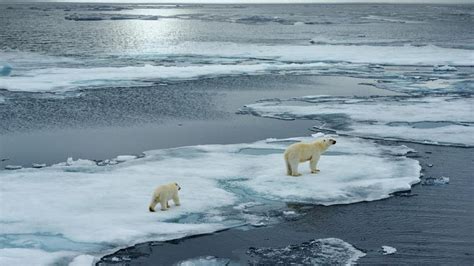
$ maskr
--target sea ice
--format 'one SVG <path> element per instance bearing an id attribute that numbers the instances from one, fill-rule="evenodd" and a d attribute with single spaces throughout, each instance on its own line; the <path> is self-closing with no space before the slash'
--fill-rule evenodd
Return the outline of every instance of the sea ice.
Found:
<path id="1" fill-rule="evenodd" d="M 41 168 L 46 167 L 46 164 L 42 163 L 33 163 L 32 166 L 34 168 Z"/>
<path id="2" fill-rule="evenodd" d="M 123 162 L 135 159 L 138 157 L 134 155 L 120 155 L 118 156 L 114 159 L 114 160 L 118 162 Z"/>
<path id="3" fill-rule="evenodd" d="M 422 182 L 423 185 L 442 185 L 449 184 L 450 178 L 448 177 L 443 176 L 435 178 L 431 177 L 425 178 Z"/>
<path id="4" fill-rule="evenodd" d="M 6 165 L 5 168 L 7 170 L 18 170 L 24 168 L 20 165 Z"/>
<path id="5" fill-rule="evenodd" d="M 263 141 L 246 144 L 218 145 L 203 145 L 145 152 L 145 156 L 114 165 L 97 166 L 95 161 L 69 158 L 66 162 L 39 169 L 27 168 L 14 171 L 0 171 L 0 224 L 0 236 L 10 239 L 0 251 L 3 260 L 7 260 L 12 248 L 25 248 L 25 253 L 18 257 L 28 256 L 32 246 L 36 248 L 41 259 L 70 260 L 81 254 L 95 254 L 115 248 L 149 240 L 166 240 L 191 235 L 211 232 L 239 224 L 265 225 L 272 221 L 265 216 L 250 212 L 256 205 L 289 202 L 306 202 L 326 205 L 375 200 L 389 197 L 393 191 L 410 189 L 411 185 L 419 181 L 420 167 L 418 161 L 402 156 L 411 150 L 403 146 L 383 146 L 367 140 L 337 136 L 338 143 L 320 159 L 321 174 L 309 175 L 309 167 L 301 165 L 303 176 L 298 178 L 286 177 L 282 156 L 284 150 L 289 143 L 296 141 L 310 141 L 313 137 Z M 182 205 L 165 212 L 149 213 L 147 208 L 153 190 L 157 185 L 177 181 L 181 186 L 180 196 Z M 35 201 L 24 201 L 28 195 L 35 195 Z M 241 152 L 245 150 L 262 150 L 255 153 Z M 59 239 L 46 238 L 45 233 Z"/>
<path id="6" fill-rule="evenodd" d="M 177 45 L 154 45 L 150 48 L 145 48 L 139 53 L 124 52 L 120 54 L 110 54 L 111 58 L 129 58 L 135 60 L 144 59 L 144 65 L 128 66 L 111 66 L 110 60 L 79 60 L 28 53 L 12 52 L 0 52 L 0 56 L 15 65 L 17 70 L 14 75 L 6 76 L 0 79 L 0 88 L 13 91 L 56 92 L 89 88 L 120 86 L 149 86 L 155 82 L 196 79 L 206 77 L 245 75 L 259 75 L 279 73 L 316 74 L 336 74 L 370 76 L 374 74 L 373 65 L 431 66 L 436 65 L 463 66 L 473 66 L 474 55 L 469 50 L 446 48 L 429 45 L 421 47 L 406 46 L 336 45 L 323 44 L 319 45 L 276 45 L 240 44 L 221 42 L 185 42 Z M 171 60 L 184 57 L 193 64 L 187 65 L 157 65 L 162 59 Z M 104 19 L 101 17 L 91 17 L 95 19 Z"/>
<path id="7" fill-rule="evenodd" d="M 446 65 L 435 65 L 433 69 L 435 71 L 457 71 L 457 68 L 452 66 Z"/>
<path id="8" fill-rule="evenodd" d="M 338 238 L 327 238 L 323 239 L 318 239 L 294 245 L 290 245 L 283 248 L 259 248 L 251 247 L 246 253 L 251 256 L 250 263 L 252 265 L 331 265 L 353 265 L 361 257 L 365 256 L 365 253 L 357 249 L 350 244 Z"/>
<path id="9" fill-rule="evenodd" d="M 382 246 L 382 249 L 383 255 L 388 255 L 396 253 L 397 249 L 393 247 L 389 246 Z"/>
<path id="10" fill-rule="evenodd" d="M 234 266 L 241 265 L 241 264 L 233 262 L 229 259 L 224 258 L 220 258 L 213 256 L 206 256 L 204 257 L 199 257 L 186 260 L 177 263 L 176 266 Z"/>
<path id="11" fill-rule="evenodd" d="M 319 124 L 323 124 L 322 128 L 335 130 L 340 134 L 347 134 L 355 136 L 411 141 L 423 143 L 469 146 L 474 146 L 474 121 L 472 115 L 474 111 L 474 98 L 469 97 L 447 96 L 437 97 L 433 96 L 419 97 L 371 97 L 367 98 L 306 96 L 285 101 L 267 101 L 246 105 L 238 111 L 242 114 L 249 114 L 266 117 L 289 120 L 300 119 L 317 120 Z"/>

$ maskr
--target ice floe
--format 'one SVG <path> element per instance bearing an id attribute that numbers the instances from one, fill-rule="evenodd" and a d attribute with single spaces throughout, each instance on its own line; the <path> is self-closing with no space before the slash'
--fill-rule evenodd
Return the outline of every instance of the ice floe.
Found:
<path id="1" fill-rule="evenodd" d="M 244 106 L 240 109 L 239 113 L 286 120 L 301 119 L 317 120 L 319 128 L 336 130 L 340 134 L 349 134 L 355 136 L 412 141 L 423 143 L 469 146 L 474 146 L 474 122 L 472 114 L 474 113 L 474 98 L 468 97 L 451 96 L 401 97 L 373 97 L 365 98 L 318 96 L 307 96 L 283 101 L 266 101 Z"/>
<path id="2" fill-rule="evenodd" d="M 350 244 L 338 238 L 326 238 L 324 239 L 317 239 L 302 243 L 288 246 L 283 248 L 257 248 L 253 247 L 248 249 L 247 253 L 251 258 L 249 263 L 252 265 L 353 265 L 360 258 L 366 255 L 365 253 L 357 249 Z"/>
<path id="3" fill-rule="evenodd" d="M 41 168 L 46 167 L 46 164 L 42 163 L 33 163 L 32 166 L 34 168 Z"/>
<path id="4" fill-rule="evenodd" d="M 362 18 L 366 19 L 386 22 L 397 23 L 415 24 L 426 23 L 422 21 L 412 20 L 401 19 L 383 16 L 371 15 L 367 16 Z"/>
<path id="5" fill-rule="evenodd" d="M 457 71 L 457 68 L 452 66 L 446 65 L 437 65 L 433 67 L 433 70 L 436 71 Z"/>
<path id="6" fill-rule="evenodd" d="M 24 168 L 20 165 L 6 165 L 5 168 L 7 170 L 18 170 Z"/>
<path id="7" fill-rule="evenodd" d="M 449 184 L 450 180 L 450 178 L 448 177 L 442 176 L 440 177 L 435 177 L 437 178 L 432 177 L 428 177 L 423 179 L 422 184 L 423 185 L 442 185 Z"/>
<path id="8" fill-rule="evenodd" d="M 393 254 L 397 252 L 397 249 L 393 247 L 389 246 L 382 246 L 382 249 L 383 255 L 388 255 Z"/>
<path id="9" fill-rule="evenodd" d="M 225 258 L 220 258 L 213 256 L 202 256 L 204 257 L 199 257 L 186 260 L 178 262 L 178 263 L 174 265 L 179 266 L 234 266 L 241 265 L 240 263 L 234 262 L 229 259 Z"/>
<path id="10" fill-rule="evenodd" d="M 331 45 L 276 45 L 240 44 L 220 42 L 184 42 L 176 45 L 162 45 L 158 44 L 143 48 L 140 53 L 123 51 L 120 55 L 112 55 L 98 60 L 88 59 L 81 60 L 19 52 L 0 52 L 0 56 L 15 67 L 15 75 L 3 76 L 0 80 L 0 88 L 15 91 L 50 92 L 88 88 L 122 86 L 149 86 L 163 80 L 171 81 L 223 76 L 278 74 L 336 74 L 369 76 L 378 74 L 383 77 L 383 73 L 379 73 L 370 66 L 381 65 L 403 65 L 420 66 L 447 65 L 451 67 L 460 66 L 471 66 L 474 61 L 474 54 L 469 50 L 445 48 L 430 45 L 422 47 L 409 46 Z M 144 64 L 131 66 L 120 65 L 123 59 L 139 60 Z M 448 71 L 430 71 L 432 75 L 444 75 Z M 159 62 L 174 61 L 174 66 Z M 403 77 L 399 77 L 399 81 L 406 82 Z"/>
<path id="11" fill-rule="evenodd" d="M 251 209 L 265 206 L 279 206 L 284 202 L 300 202 L 326 205 L 376 200 L 388 197 L 395 191 L 409 190 L 412 184 L 419 182 L 420 166 L 418 161 L 403 156 L 411 150 L 403 146 L 383 146 L 368 140 L 338 136 L 338 144 L 320 159 L 320 174 L 311 175 L 308 167 L 301 166 L 303 177 L 291 178 L 285 175 L 282 153 L 287 145 L 296 141 L 310 141 L 313 137 L 262 141 L 246 144 L 218 145 L 203 145 L 145 152 L 145 156 L 114 165 L 99 166 L 91 160 L 69 158 L 66 162 L 39 169 L 27 168 L 14 171 L 0 171 L 0 224 L 0 256 L 3 261 L 11 260 L 13 252 L 20 261 L 34 252 L 39 261 L 83 261 L 91 257 L 76 257 L 83 254 L 96 256 L 117 248 L 149 240 L 165 240 L 214 231 L 242 224 L 266 225 L 271 217 L 263 217 Z M 182 205 L 166 212 L 149 213 L 147 207 L 153 190 L 157 185 L 173 181 L 178 182 L 182 188 L 180 194 Z M 271 215 L 292 216 L 291 210 L 286 208 Z"/>
<path id="12" fill-rule="evenodd" d="M 158 16 L 144 15 L 138 15 L 118 14 L 72 14 L 65 17 L 66 20 L 83 21 L 91 21 L 112 20 L 158 20 Z"/>

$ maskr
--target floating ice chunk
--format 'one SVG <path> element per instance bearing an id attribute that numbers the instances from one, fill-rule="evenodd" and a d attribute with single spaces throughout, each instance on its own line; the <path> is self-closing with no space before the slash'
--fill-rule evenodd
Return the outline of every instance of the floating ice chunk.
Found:
<path id="1" fill-rule="evenodd" d="M 457 68 L 452 66 L 446 65 L 436 65 L 433 67 L 433 71 L 457 71 Z"/>
<path id="2" fill-rule="evenodd" d="M 298 26 L 305 25 L 305 23 L 303 22 L 297 21 L 299 22 L 296 22 L 292 25 Z"/>
<path id="3" fill-rule="evenodd" d="M 289 246 L 282 248 L 259 248 L 251 247 L 246 253 L 251 257 L 250 264 L 263 265 L 352 265 L 361 257 L 365 256 L 365 253 L 357 249 L 350 244 L 340 239 L 334 238 L 328 238 L 324 239 L 318 239 L 303 243 Z"/>
<path id="4" fill-rule="evenodd" d="M 388 255 L 396 253 L 397 249 L 393 247 L 389 246 L 382 246 L 382 249 L 383 255 Z"/>
<path id="5" fill-rule="evenodd" d="M 244 202 L 246 203 L 242 203 L 236 206 L 234 206 L 234 209 L 238 210 L 242 210 L 252 207 L 262 205 L 262 203 L 256 202 Z"/>
<path id="6" fill-rule="evenodd" d="M 234 266 L 241 265 L 241 264 L 233 262 L 229 259 L 224 258 L 220 258 L 212 256 L 206 256 L 204 257 L 199 257 L 186 260 L 177 263 L 176 265 L 179 266 L 230 266 Z"/>
<path id="7" fill-rule="evenodd" d="M 425 178 L 422 182 L 423 185 L 442 185 L 449 184 L 450 178 L 448 177 L 443 176 L 435 178 L 431 177 Z"/>
<path id="8" fill-rule="evenodd" d="M 34 168 L 41 168 L 46 167 L 46 164 L 42 163 L 33 163 L 32 166 Z"/>
<path id="9" fill-rule="evenodd" d="M 7 64 L 5 64 L 0 70 L 0 76 L 9 76 L 11 74 L 13 67 L 11 65 Z"/>
<path id="10" fill-rule="evenodd" d="M 97 164 L 93 161 L 84 159 L 79 159 L 75 160 L 71 157 L 68 157 L 66 162 L 64 163 L 60 163 L 55 165 L 53 165 L 58 167 L 63 166 L 73 166 L 82 167 L 80 166 L 87 167 L 94 166 Z"/>
<path id="11" fill-rule="evenodd" d="M 18 170 L 24 168 L 20 165 L 6 165 L 5 168 L 7 170 Z"/>
<path id="12" fill-rule="evenodd" d="M 133 155 L 120 155 L 118 156 L 114 159 L 114 160 L 118 162 L 123 162 L 132 160 L 137 158 L 137 156 Z"/>

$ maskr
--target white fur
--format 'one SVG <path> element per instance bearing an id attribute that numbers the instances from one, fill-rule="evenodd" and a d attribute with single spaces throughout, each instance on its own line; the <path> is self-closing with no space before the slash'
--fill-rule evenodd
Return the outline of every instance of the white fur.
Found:
<path id="1" fill-rule="evenodd" d="M 153 194 L 151 202 L 149 206 L 149 210 L 150 212 L 154 212 L 155 210 L 155 206 L 159 203 L 160 203 L 162 211 L 166 211 L 169 207 L 168 201 L 173 199 L 173 201 L 176 206 L 180 206 L 179 196 L 178 195 L 178 191 L 180 188 L 178 184 L 173 182 L 165 185 L 162 185 L 156 188 Z"/>
<path id="2" fill-rule="evenodd" d="M 289 146 L 286 150 L 284 154 L 285 161 L 287 170 L 287 175 L 294 176 L 299 176 L 302 174 L 298 173 L 298 164 L 302 162 L 310 161 L 310 165 L 311 173 L 316 174 L 321 170 L 317 169 L 317 164 L 320 158 L 320 155 L 326 151 L 330 146 L 335 144 L 337 142 L 333 139 L 323 138 L 310 143 L 296 143 Z"/>

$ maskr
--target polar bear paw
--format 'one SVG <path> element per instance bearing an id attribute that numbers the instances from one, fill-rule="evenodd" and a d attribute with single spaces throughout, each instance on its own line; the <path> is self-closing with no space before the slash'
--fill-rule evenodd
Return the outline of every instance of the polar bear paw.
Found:
<path id="1" fill-rule="evenodd" d="M 311 172 L 312 174 L 316 174 L 320 172 L 320 170 L 318 169 L 314 170 L 311 170 Z"/>

